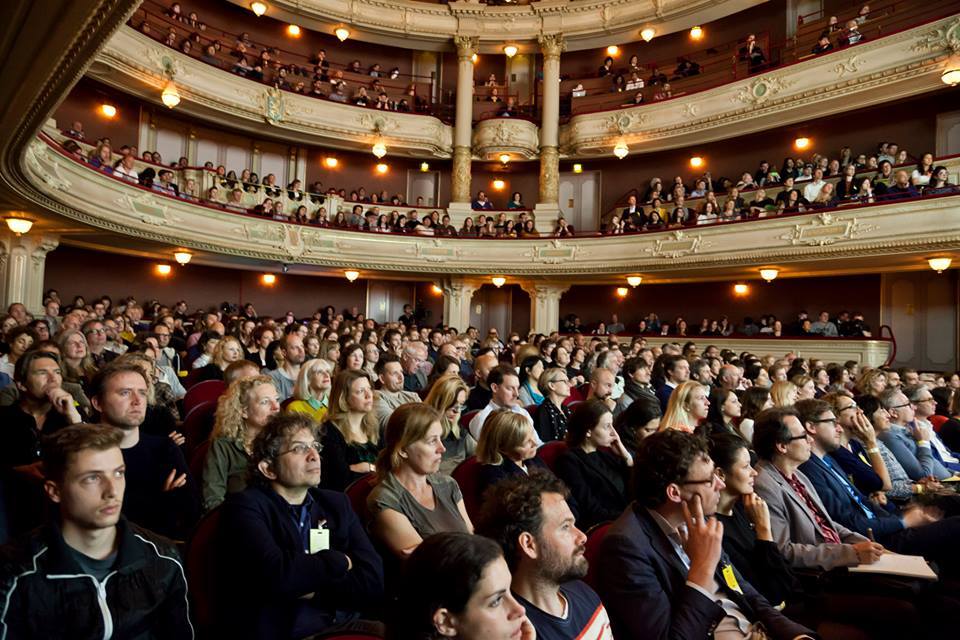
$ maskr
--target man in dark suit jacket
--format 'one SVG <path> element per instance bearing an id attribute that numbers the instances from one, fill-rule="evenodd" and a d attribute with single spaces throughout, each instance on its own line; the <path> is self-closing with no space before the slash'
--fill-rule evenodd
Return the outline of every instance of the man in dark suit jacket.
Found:
<path id="1" fill-rule="evenodd" d="M 875 505 L 851 483 L 838 463 L 828 454 L 839 447 L 841 428 L 829 404 L 821 400 L 802 400 L 795 404 L 802 423 L 812 438 L 810 459 L 799 467 L 812 484 L 831 518 L 842 525 L 863 535 L 872 535 L 887 548 L 897 553 L 922 556 L 937 563 L 941 568 L 953 573 L 959 568 L 956 551 L 956 541 L 960 535 L 960 515 L 941 519 L 938 510 L 917 505 L 894 513 Z"/>
<path id="2" fill-rule="evenodd" d="M 276 415 L 253 442 L 251 459 L 255 484 L 244 491 L 227 497 L 219 525 L 217 545 L 221 569 L 217 574 L 220 617 L 223 625 L 218 636 L 237 638 L 300 638 L 323 632 L 358 630 L 382 632 L 382 625 L 362 619 L 362 614 L 376 611 L 382 600 L 384 585 L 383 564 L 345 494 L 315 488 L 320 480 L 319 432 L 314 422 L 307 416 L 293 413 Z"/>
<path id="3" fill-rule="evenodd" d="M 611 618 L 615 638 L 708 638 L 724 632 L 748 634 L 753 625 L 761 622 L 770 638 L 789 639 L 813 637 L 814 632 L 789 620 L 773 607 L 738 573 L 722 550 L 723 527 L 714 516 L 723 484 L 716 475 L 704 442 L 691 435 L 670 429 L 645 438 L 638 451 L 635 466 L 635 491 L 637 500 L 615 521 L 601 543 L 597 559 L 598 590 Z"/>
<path id="4" fill-rule="evenodd" d="M 643 208 L 637 204 L 637 199 L 636 195 L 631 194 L 628 198 L 627 206 L 621 211 L 621 220 L 625 222 L 629 221 L 636 228 L 640 228 L 644 222 L 644 215 Z"/>

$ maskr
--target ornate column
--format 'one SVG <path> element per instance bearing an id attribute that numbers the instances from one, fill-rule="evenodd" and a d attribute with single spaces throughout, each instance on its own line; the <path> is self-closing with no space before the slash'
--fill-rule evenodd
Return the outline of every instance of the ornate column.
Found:
<path id="1" fill-rule="evenodd" d="M 0 232 L 0 307 L 5 309 L 14 302 L 20 302 L 26 305 L 28 311 L 36 315 L 43 313 L 42 298 L 44 287 L 45 256 L 59 245 L 59 237 L 35 233 L 18 236 L 7 230 Z"/>
<path id="2" fill-rule="evenodd" d="M 531 331 L 547 335 L 559 329 L 560 316 L 559 311 L 559 303 L 562 296 L 569 288 L 570 284 L 562 283 L 538 282 L 521 282 L 521 288 L 529 294 L 531 299 Z"/>
<path id="3" fill-rule="evenodd" d="M 443 292 L 444 302 L 443 323 L 448 326 L 454 327 L 461 332 L 465 332 L 470 323 L 470 308 L 473 295 L 483 284 L 459 278 L 452 277 L 442 280 L 439 284 Z"/>
<path id="4" fill-rule="evenodd" d="M 451 208 L 469 211 L 471 199 L 471 174 L 474 67 L 472 57 L 477 51 L 480 38 L 468 36 L 455 36 L 454 40 L 457 47 L 458 67 L 454 136 L 454 146 L 451 191 Z"/>
<path id="5" fill-rule="evenodd" d="M 558 144 L 560 92 L 560 55 L 565 46 L 562 34 L 541 35 L 539 39 L 543 60 L 543 99 L 541 112 L 539 198 L 535 208 L 535 222 L 537 230 L 543 232 L 551 232 L 560 213 L 559 204 L 559 157 Z"/>

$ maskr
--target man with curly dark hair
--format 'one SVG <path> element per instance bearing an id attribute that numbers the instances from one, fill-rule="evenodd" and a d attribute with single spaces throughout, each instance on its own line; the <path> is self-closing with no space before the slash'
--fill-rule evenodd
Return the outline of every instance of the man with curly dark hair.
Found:
<path id="1" fill-rule="evenodd" d="M 595 640 L 612 639 L 609 617 L 597 594 L 582 579 L 587 575 L 588 565 L 585 555 L 586 535 L 575 526 L 573 514 L 565 499 L 570 495 L 565 485 L 552 474 L 535 472 L 528 475 L 515 476 L 498 482 L 488 491 L 477 532 L 497 541 L 503 549 L 505 558 L 512 572 L 511 590 L 522 605 L 541 640 L 576 638 Z"/>

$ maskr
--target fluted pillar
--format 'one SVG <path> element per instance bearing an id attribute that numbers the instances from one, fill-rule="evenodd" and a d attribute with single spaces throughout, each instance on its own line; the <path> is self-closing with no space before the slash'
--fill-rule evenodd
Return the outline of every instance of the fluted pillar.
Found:
<path id="1" fill-rule="evenodd" d="M 548 34 L 540 37 L 540 46 L 543 57 L 543 83 L 541 112 L 539 197 L 535 210 L 535 221 L 537 229 L 542 232 L 551 232 L 560 214 L 559 205 L 559 158 L 560 76 L 560 56 L 564 46 L 563 34 Z"/>
<path id="2" fill-rule="evenodd" d="M 451 205 L 466 204 L 468 210 L 471 197 L 472 118 L 473 114 L 474 67 L 472 56 L 477 52 L 479 41 L 478 37 L 456 36 L 454 40 L 457 47 L 458 65 L 457 87 L 455 116 L 453 166 L 451 189 Z"/>
<path id="3" fill-rule="evenodd" d="M 470 323 L 470 313 L 472 296 L 480 288 L 482 283 L 478 283 L 460 278 L 452 277 L 442 280 L 439 284 L 442 290 L 444 299 L 443 322 L 446 326 L 455 327 L 460 333 L 465 332 Z"/>
<path id="4" fill-rule="evenodd" d="M 547 335 L 558 330 L 560 321 L 559 304 L 561 297 L 569 288 L 570 284 L 558 283 L 532 282 L 521 282 L 521 288 L 529 294 L 531 301 L 531 332 Z"/>
<path id="5" fill-rule="evenodd" d="M 44 287 L 45 260 L 48 253 L 58 246 L 60 238 L 35 232 L 18 236 L 7 230 L 3 230 L 0 234 L 0 307 L 5 309 L 14 302 L 23 303 L 32 314 L 39 315 L 43 312 L 42 298 Z"/>

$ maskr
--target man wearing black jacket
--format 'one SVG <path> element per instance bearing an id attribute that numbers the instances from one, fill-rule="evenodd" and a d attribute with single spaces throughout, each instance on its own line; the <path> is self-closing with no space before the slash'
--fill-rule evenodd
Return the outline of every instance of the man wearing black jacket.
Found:
<path id="1" fill-rule="evenodd" d="M 61 429 L 44 441 L 41 453 L 46 496 L 58 506 L 58 518 L 32 534 L 23 544 L 4 548 L 0 554 L 0 638 L 137 638 L 142 640 L 191 639 L 195 636 L 188 615 L 187 585 L 183 568 L 173 544 L 125 520 L 121 515 L 125 486 L 125 466 L 120 447 L 123 431 L 110 427 L 81 424 Z"/>
<path id="2" fill-rule="evenodd" d="M 316 488 L 321 478 L 320 437 L 316 424 L 308 417 L 297 413 L 275 415 L 252 444 L 250 488 L 227 497 L 218 531 L 222 585 L 220 605 L 223 638 L 301 638 L 321 632 L 359 630 L 379 632 L 382 625 L 361 618 L 379 607 L 384 587 L 382 562 L 344 494 Z"/>

